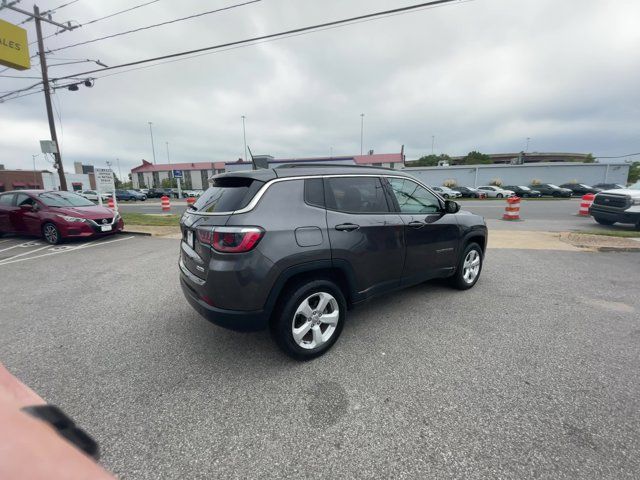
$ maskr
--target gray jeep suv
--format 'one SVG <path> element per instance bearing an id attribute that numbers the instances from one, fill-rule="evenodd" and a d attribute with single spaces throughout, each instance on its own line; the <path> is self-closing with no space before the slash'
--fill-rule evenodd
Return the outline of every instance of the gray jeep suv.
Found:
<path id="1" fill-rule="evenodd" d="M 487 229 L 483 217 L 460 211 L 457 202 L 443 199 L 407 173 L 390 169 L 328 165 L 310 167 L 291 165 L 272 169 L 222 174 L 212 178 L 212 185 L 181 218 L 182 239 L 179 265 L 183 292 L 189 303 L 204 317 L 217 325 L 236 330 L 253 330 L 269 327 L 278 345 L 289 355 L 298 359 L 308 359 L 323 354 L 336 342 L 343 328 L 348 309 L 374 296 L 436 278 L 448 278 L 455 288 L 468 289 L 476 283 L 481 271 L 487 240 Z"/>

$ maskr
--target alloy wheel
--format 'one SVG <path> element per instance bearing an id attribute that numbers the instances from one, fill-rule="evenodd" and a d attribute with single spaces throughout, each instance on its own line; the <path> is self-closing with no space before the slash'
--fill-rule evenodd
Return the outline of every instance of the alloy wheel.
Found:
<path id="1" fill-rule="evenodd" d="M 304 299 L 299 305 L 293 317 L 291 330 L 293 338 L 296 344 L 302 348 L 310 350 L 318 348 L 330 340 L 336 330 L 340 315 L 340 313 L 337 300 L 330 294 L 326 292 L 316 292 Z"/>
<path id="2" fill-rule="evenodd" d="M 44 228 L 43 233 L 45 238 L 49 243 L 53 244 L 57 243 L 58 239 L 58 234 L 57 230 L 55 226 L 51 224 L 47 224 Z"/>
<path id="3" fill-rule="evenodd" d="M 480 255 L 478 251 L 473 249 L 468 252 L 463 264 L 463 279 L 467 284 L 471 284 L 475 280 L 479 273 L 480 269 Z"/>

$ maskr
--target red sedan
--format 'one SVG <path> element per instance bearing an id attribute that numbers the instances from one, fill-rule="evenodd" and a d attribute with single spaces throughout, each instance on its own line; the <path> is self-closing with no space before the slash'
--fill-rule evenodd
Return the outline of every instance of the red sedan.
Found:
<path id="1" fill-rule="evenodd" d="M 7 233 L 41 236 L 49 243 L 56 244 L 67 238 L 80 238 L 107 235 L 122 231 L 124 224 L 120 215 L 108 208 L 95 205 L 85 198 L 72 192 L 60 191 L 28 190 L 20 190 L 0 194 L 0 234 Z"/>

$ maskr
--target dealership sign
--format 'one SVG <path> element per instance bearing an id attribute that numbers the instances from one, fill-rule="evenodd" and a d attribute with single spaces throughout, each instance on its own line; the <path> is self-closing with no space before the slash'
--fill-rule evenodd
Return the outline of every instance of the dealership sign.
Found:
<path id="1" fill-rule="evenodd" d="M 27 31 L 3 20 L 0 20 L 0 65 L 19 70 L 25 70 L 31 68 L 28 46 Z"/>

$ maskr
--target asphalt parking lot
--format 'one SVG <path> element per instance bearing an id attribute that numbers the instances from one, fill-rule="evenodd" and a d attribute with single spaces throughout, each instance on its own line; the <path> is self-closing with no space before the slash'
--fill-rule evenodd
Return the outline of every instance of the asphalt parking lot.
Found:
<path id="1" fill-rule="evenodd" d="M 120 235 L 52 251 L 42 245 L 16 246 L 25 239 L 0 239 L 1 275 L 0 357 L 7 367 L 46 399 L 62 407 L 100 441 L 103 464 L 121 478 L 636 478 L 640 467 L 640 326 L 638 322 L 640 307 L 640 255 L 632 253 L 586 253 L 490 249 L 483 274 L 475 289 L 462 293 L 433 282 L 379 299 L 353 310 L 341 338 L 327 355 L 308 363 L 296 363 L 280 353 L 265 332 L 241 334 L 217 328 L 200 318 L 185 302 L 178 286 L 178 240 Z"/>

